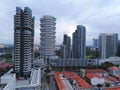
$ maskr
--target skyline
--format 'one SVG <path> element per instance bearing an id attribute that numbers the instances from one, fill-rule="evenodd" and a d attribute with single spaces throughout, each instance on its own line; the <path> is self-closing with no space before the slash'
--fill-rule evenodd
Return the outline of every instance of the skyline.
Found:
<path id="1" fill-rule="evenodd" d="M 39 44 L 40 42 L 39 37 L 40 39 L 40 25 L 39 27 L 40 22 L 40 18 L 44 15 L 51 15 L 57 18 L 56 25 L 56 44 L 62 44 L 64 34 L 69 34 L 67 35 L 72 36 L 72 33 L 76 30 L 76 26 L 78 25 L 82 25 L 86 26 L 86 45 L 92 45 L 92 39 L 94 38 L 98 38 L 99 34 L 102 33 L 120 33 L 119 29 L 120 27 L 119 21 L 120 19 L 120 9 L 119 11 L 120 5 L 120 1 L 118 0 L 109 0 L 109 2 L 105 0 L 92 0 L 94 1 L 86 0 L 53 0 L 49 1 L 45 0 L 38 0 L 34 1 L 30 0 L 3 0 L 5 1 L 1 1 L 0 6 L 1 13 L 0 14 L 0 30 L 1 28 L 0 37 L 0 43 L 8 43 L 13 44 L 14 38 L 13 34 L 14 30 L 14 18 L 15 10 L 17 6 L 22 8 L 27 7 L 31 8 L 33 15 L 34 17 L 35 15 L 35 44 Z"/>

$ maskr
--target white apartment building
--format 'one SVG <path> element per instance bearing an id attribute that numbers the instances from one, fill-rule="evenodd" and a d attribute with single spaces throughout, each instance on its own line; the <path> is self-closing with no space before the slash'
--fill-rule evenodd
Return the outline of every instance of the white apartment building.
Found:
<path id="1" fill-rule="evenodd" d="M 118 38 L 118 34 L 116 33 L 101 33 L 99 36 L 99 46 L 100 56 L 103 60 L 103 58 L 107 58 L 115 56 L 117 52 L 117 46 Z"/>
<path id="2" fill-rule="evenodd" d="M 43 16 L 40 20 L 41 24 L 39 25 L 41 26 L 40 31 L 41 31 L 40 36 L 41 36 L 40 41 L 41 39 L 40 46 L 40 58 L 42 59 L 47 58 L 51 56 L 55 55 L 55 35 L 56 31 L 55 33 L 56 26 L 55 28 L 56 22 L 56 18 L 52 16 L 48 15 Z"/>

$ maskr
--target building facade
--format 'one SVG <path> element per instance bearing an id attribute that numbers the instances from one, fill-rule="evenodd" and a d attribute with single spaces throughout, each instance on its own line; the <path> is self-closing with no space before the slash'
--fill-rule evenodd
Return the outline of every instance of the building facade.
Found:
<path id="1" fill-rule="evenodd" d="M 118 43 L 117 48 L 118 46 L 117 51 L 117 56 L 119 56 L 120 58 L 120 40 L 118 40 Z"/>
<path id="2" fill-rule="evenodd" d="M 85 59 L 72 58 L 68 58 L 62 59 L 63 58 L 59 59 L 61 58 L 57 59 L 50 59 L 50 63 L 49 61 L 51 67 L 52 66 L 72 66 L 70 67 L 75 66 L 86 66 L 87 64 L 87 60 Z"/>
<path id="3" fill-rule="evenodd" d="M 120 74 L 120 69 L 119 68 L 115 66 L 112 66 L 108 68 L 108 71 L 111 76 L 119 76 Z"/>
<path id="4" fill-rule="evenodd" d="M 47 58 L 51 56 L 55 55 L 55 35 L 56 31 L 55 33 L 56 26 L 55 28 L 56 22 L 56 18 L 52 16 L 48 15 L 43 16 L 40 20 L 41 24 L 40 25 L 41 27 L 40 32 L 41 30 L 40 37 L 41 35 L 40 41 L 41 39 L 40 46 L 40 58 L 42 59 Z"/>
<path id="5" fill-rule="evenodd" d="M 111 57 L 116 56 L 117 52 L 117 48 L 118 44 L 117 45 L 118 41 L 118 34 L 114 33 L 101 33 L 99 36 L 99 47 L 100 57 L 103 58 L 107 58 Z"/>
<path id="6" fill-rule="evenodd" d="M 93 39 L 93 47 L 94 49 L 98 49 L 99 45 L 98 44 L 98 39 Z"/>
<path id="7" fill-rule="evenodd" d="M 86 30 L 85 26 L 79 25 L 77 25 L 77 29 L 73 34 L 72 40 L 73 38 L 72 43 L 72 58 L 76 58 L 85 59 L 86 55 Z"/>
<path id="8" fill-rule="evenodd" d="M 66 34 L 64 35 L 63 44 L 61 46 L 60 53 L 60 57 L 63 58 L 71 58 L 71 41 L 70 37 Z"/>
<path id="9" fill-rule="evenodd" d="M 34 56 L 33 54 L 34 38 L 34 17 L 32 17 L 32 10 L 30 8 L 26 7 L 25 7 L 23 11 L 20 7 L 16 7 L 16 14 L 14 16 L 14 72 L 21 75 L 26 76 L 28 76 L 30 74 L 33 60 Z"/>

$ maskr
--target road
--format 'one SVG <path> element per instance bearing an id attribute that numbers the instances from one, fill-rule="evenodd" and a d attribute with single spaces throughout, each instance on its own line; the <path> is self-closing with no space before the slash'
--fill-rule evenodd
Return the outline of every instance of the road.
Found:
<path id="1" fill-rule="evenodd" d="M 50 76 L 50 90 L 58 90 L 57 85 L 55 81 L 54 76 Z"/>

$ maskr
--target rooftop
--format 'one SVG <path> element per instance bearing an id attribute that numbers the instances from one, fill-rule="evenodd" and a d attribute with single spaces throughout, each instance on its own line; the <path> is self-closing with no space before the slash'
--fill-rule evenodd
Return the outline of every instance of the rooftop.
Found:
<path id="1" fill-rule="evenodd" d="M 114 77 L 110 76 L 108 76 L 105 78 L 106 82 L 111 83 L 115 82 L 119 82 L 119 80 Z"/>
<path id="2" fill-rule="evenodd" d="M 119 70 L 119 68 L 115 66 L 112 66 L 107 69 L 115 70 Z"/>
<path id="3" fill-rule="evenodd" d="M 120 75 L 118 75 L 114 77 L 118 78 L 116 79 L 120 79 Z"/>
<path id="4" fill-rule="evenodd" d="M 7 84 L 0 84 L 0 90 L 3 90 Z"/>
<path id="5" fill-rule="evenodd" d="M 101 79 L 102 77 L 101 76 L 90 73 L 87 73 L 86 76 L 87 78 L 92 79 L 93 78 L 97 78 Z"/>
<path id="6" fill-rule="evenodd" d="M 114 87 L 104 89 L 106 90 L 120 90 L 120 86 L 116 87 L 118 86 Z"/>
<path id="7" fill-rule="evenodd" d="M 66 88 L 64 84 L 58 75 L 56 75 L 55 78 L 56 81 L 59 89 L 62 90 L 66 90 Z"/>
<path id="8" fill-rule="evenodd" d="M 16 82 L 16 86 L 27 85 L 29 85 L 29 80 L 17 80 Z"/>
<path id="9" fill-rule="evenodd" d="M 108 73 L 108 72 L 102 69 L 86 69 L 86 71 L 85 69 L 86 73 Z"/>
<path id="10" fill-rule="evenodd" d="M 0 68 L 4 68 L 13 66 L 13 65 L 6 62 L 4 64 L 3 62 L 0 66 Z"/>
<path id="11" fill-rule="evenodd" d="M 25 80 L 17 80 L 16 83 L 16 87 L 17 89 L 24 88 L 29 88 L 34 87 L 32 88 L 37 87 L 41 85 L 41 75 L 40 77 L 41 73 L 41 71 L 38 67 L 38 69 L 32 69 L 32 71 L 29 79 Z"/>
<path id="12" fill-rule="evenodd" d="M 75 73 L 73 72 L 56 72 L 54 73 L 56 77 L 56 75 L 62 75 L 67 78 L 69 78 L 76 81 L 80 88 L 86 89 L 91 88 L 91 85 L 90 85 L 83 79 Z"/>
<path id="13" fill-rule="evenodd" d="M 68 80 L 65 78 L 62 79 L 62 80 L 64 84 L 67 88 L 69 90 L 74 90 L 69 81 L 70 80 Z"/>

